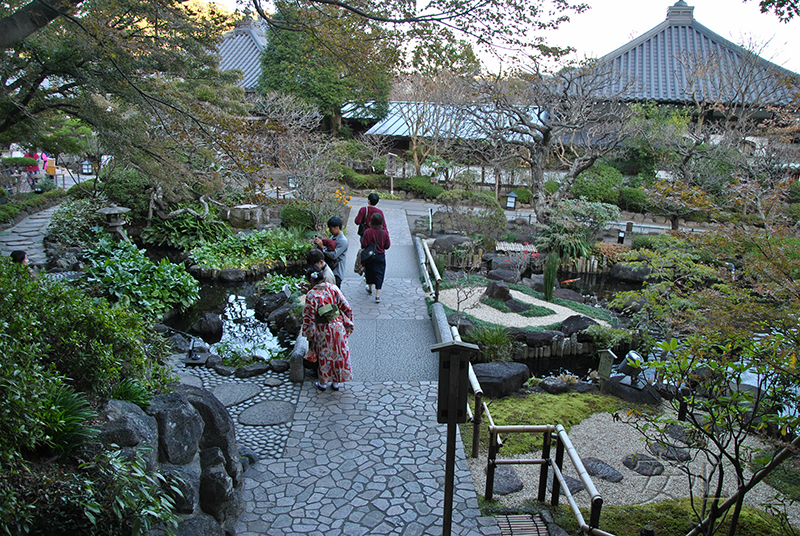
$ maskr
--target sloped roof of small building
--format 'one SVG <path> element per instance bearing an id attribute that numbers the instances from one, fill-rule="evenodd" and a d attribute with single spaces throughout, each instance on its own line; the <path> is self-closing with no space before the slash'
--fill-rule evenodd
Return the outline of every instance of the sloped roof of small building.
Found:
<path id="1" fill-rule="evenodd" d="M 503 116 L 498 114 L 491 118 L 492 111 L 484 107 L 472 104 L 441 104 L 424 102 L 390 101 L 388 105 L 388 112 L 385 117 L 370 128 L 365 134 L 404 138 L 417 137 L 437 137 L 449 139 L 487 139 L 486 130 L 479 124 L 490 118 L 496 123 L 503 121 Z M 346 106 L 342 111 L 343 117 L 350 117 L 350 109 Z"/>
<path id="2" fill-rule="evenodd" d="M 770 104 L 789 104 L 792 96 L 784 83 L 786 79 L 798 75 L 764 59 L 720 36 L 696 21 L 693 15 L 694 7 L 680 0 L 668 8 L 667 20 L 625 45 L 600 58 L 600 62 L 611 64 L 616 78 L 615 86 L 608 89 L 610 93 L 618 93 L 626 100 L 652 100 L 664 103 L 680 103 L 692 101 L 694 95 L 706 100 L 741 101 L 744 93 L 746 102 L 764 104 L 764 95 L 771 94 Z M 725 81 L 741 78 L 746 71 L 749 78 L 747 85 L 738 82 L 736 90 Z"/>
<path id="3" fill-rule="evenodd" d="M 252 91 L 256 89 L 261 72 L 261 55 L 267 44 L 266 36 L 259 22 L 251 19 L 246 19 L 239 22 L 235 29 L 225 34 L 219 48 L 221 70 L 228 70 L 237 69 L 243 72 L 244 76 L 240 84 L 246 91 Z"/>

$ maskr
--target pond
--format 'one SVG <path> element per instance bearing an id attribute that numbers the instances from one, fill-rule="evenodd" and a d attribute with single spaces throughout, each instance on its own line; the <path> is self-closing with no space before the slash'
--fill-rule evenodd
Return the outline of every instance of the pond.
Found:
<path id="1" fill-rule="evenodd" d="M 219 314 L 223 324 L 222 338 L 218 341 L 206 340 L 212 352 L 225 357 L 236 355 L 257 355 L 268 359 L 284 349 L 278 337 L 270 332 L 265 319 L 260 319 L 255 310 L 255 305 L 259 295 L 255 281 L 235 286 L 228 286 L 206 283 L 201 285 L 200 299 L 196 305 L 182 314 L 174 317 L 165 322 L 168 327 L 187 333 L 191 333 L 191 326 L 207 312 Z"/>

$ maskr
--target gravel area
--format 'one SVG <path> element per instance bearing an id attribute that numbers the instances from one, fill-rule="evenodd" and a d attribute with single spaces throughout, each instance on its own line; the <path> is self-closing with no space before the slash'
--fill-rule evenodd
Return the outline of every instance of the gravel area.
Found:
<path id="1" fill-rule="evenodd" d="M 622 420 L 615 420 L 610 413 L 598 413 L 573 426 L 569 432 L 570 439 L 581 457 L 593 457 L 602 460 L 624 475 L 623 480 L 617 483 L 608 482 L 596 477 L 591 478 L 606 506 L 650 503 L 687 496 L 689 484 L 687 476 L 666 460 L 661 460 L 666 470 L 659 476 L 642 476 L 623 465 L 622 459 L 631 454 L 640 453 L 654 457 L 647 448 L 641 434 L 630 424 Z M 539 465 L 512 465 L 525 486 L 521 491 L 503 496 L 495 494 L 494 498 L 502 505 L 516 507 L 528 500 L 535 500 L 538 493 Z M 487 455 L 483 444 L 484 451 L 479 458 L 467 458 L 478 495 L 485 495 Z M 746 504 L 760 508 L 766 503 L 772 503 L 779 492 L 762 482 L 755 486 L 746 496 Z M 582 490 L 574 496 L 580 507 L 590 507 L 590 497 Z M 703 472 L 704 460 L 697 456 L 689 463 L 695 473 Z M 800 526 L 800 509 L 794 508 L 789 511 L 789 519 L 794 526 Z M 564 474 L 577 478 L 577 474 L 565 454 Z M 528 459 L 542 456 L 540 451 L 518 457 Z M 695 487 L 695 492 L 699 493 L 701 488 L 699 482 Z M 733 489 L 725 489 L 726 494 L 732 493 Z M 567 504 L 566 499 L 562 497 L 561 504 Z"/>
<path id="2" fill-rule="evenodd" d="M 444 305 L 454 310 L 458 309 L 480 320 L 505 326 L 522 328 L 530 326 L 546 326 L 561 322 L 568 317 L 579 313 L 569 308 L 541 300 L 515 290 L 509 292 L 514 299 L 530 304 L 550 308 L 555 314 L 539 317 L 525 317 L 515 313 L 504 313 L 492 307 L 482 304 L 479 300 L 487 287 L 474 287 L 475 291 L 459 305 L 458 300 L 458 290 L 454 288 L 441 290 L 439 296 L 439 301 Z M 609 325 L 602 320 L 594 319 L 604 325 Z"/>

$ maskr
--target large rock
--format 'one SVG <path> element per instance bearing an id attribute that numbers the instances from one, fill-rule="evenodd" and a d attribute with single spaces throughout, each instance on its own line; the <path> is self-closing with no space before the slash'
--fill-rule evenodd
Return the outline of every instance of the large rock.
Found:
<path id="1" fill-rule="evenodd" d="M 249 204 L 235 206 L 222 212 L 222 218 L 227 220 L 232 227 L 242 229 L 256 229 L 263 223 L 264 217 L 262 208 L 257 205 Z"/>
<path id="2" fill-rule="evenodd" d="M 509 288 L 505 282 L 491 281 L 488 284 L 483 296 L 490 298 L 497 299 L 505 303 L 509 300 L 512 299 Z"/>
<path id="3" fill-rule="evenodd" d="M 175 501 L 176 511 L 181 514 L 192 514 L 199 502 L 199 498 L 200 478 L 198 473 L 186 466 L 169 466 L 162 468 L 162 473 L 165 477 L 169 486 L 164 489 Z M 170 485 L 176 487 L 180 490 L 180 494 L 172 492 L 169 487 Z"/>
<path id="4" fill-rule="evenodd" d="M 554 343 L 561 342 L 565 337 L 563 332 L 552 330 L 546 330 L 538 332 L 528 332 L 526 338 L 526 343 L 528 347 L 535 348 L 550 346 Z"/>
<path id="5" fill-rule="evenodd" d="M 598 325 L 598 322 L 584 315 L 574 315 L 569 317 L 562 322 L 561 331 L 567 339 L 573 334 L 581 332 L 593 325 Z"/>
<path id="6" fill-rule="evenodd" d="M 509 283 L 515 283 L 519 281 L 519 274 L 517 271 L 509 269 L 497 269 L 487 272 L 487 278 L 491 280 L 499 281 L 503 281 Z"/>
<path id="7" fill-rule="evenodd" d="M 551 377 L 545 377 L 538 385 L 546 392 L 552 394 L 560 394 L 565 393 L 569 391 L 569 386 L 566 381 L 559 378 Z"/>
<path id="8" fill-rule="evenodd" d="M 256 302 L 254 309 L 260 315 L 265 318 L 283 304 L 287 302 L 290 296 L 286 290 L 269 295 L 260 297 Z"/>
<path id="9" fill-rule="evenodd" d="M 554 289 L 553 295 L 554 297 L 562 299 L 579 303 L 586 303 L 586 298 L 582 295 L 574 290 L 563 288 Z"/>
<path id="10" fill-rule="evenodd" d="M 190 463 L 197 452 L 204 425 L 202 418 L 186 397 L 176 392 L 154 396 L 150 405 L 147 409 L 147 413 L 155 419 L 158 425 L 159 439 L 159 461 L 177 465 L 184 465 Z"/>
<path id="11" fill-rule="evenodd" d="M 623 480 L 623 475 L 613 467 L 599 459 L 592 457 L 586 457 L 581 459 L 584 466 L 589 475 L 603 479 L 610 482 L 618 482 Z"/>
<path id="12" fill-rule="evenodd" d="M 205 515 L 201 515 L 193 518 L 186 519 L 180 522 L 174 534 L 176 536 L 225 536 L 225 532 L 222 528 L 211 516 Z M 158 535 L 167 534 L 164 532 L 159 532 Z"/>
<path id="13" fill-rule="evenodd" d="M 508 256 L 494 256 L 491 261 L 490 270 L 497 270 L 501 269 L 514 271 L 517 273 L 522 272 L 526 266 L 527 258 Z"/>
<path id="14" fill-rule="evenodd" d="M 513 313 L 521 313 L 527 311 L 531 309 L 531 305 L 518 300 L 512 298 L 512 299 L 506 301 L 505 304 Z"/>
<path id="15" fill-rule="evenodd" d="M 611 268 L 609 273 L 611 277 L 622 281 L 635 282 L 644 282 L 651 272 L 650 267 L 646 266 L 635 267 L 621 263 L 616 263 Z"/>
<path id="16" fill-rule="evenodd" d="M 689 450 L 658 442 L 658 443 L 648 445 L 648 450 L 657 457 L 669 460 L 685 462 L 690 460 Z"/>
<path id="17" fill-rule="evenodd" d="M 527 339 L 528 332 L 526 329 L 514 327 L 509 327 L 508 332 L 510 340 L 516 342 L 525 343 Z"/>
<path id="18" fill-rule="evenodd" d="M 463 314 L 459 315 L 455 313 L 452 313 L 447 316 L 448 325 L 457 327 L 460 336 L 465 336 L 469 332 L 475 329 L 475 324 L 468 318 Z"/>
<path id="19" fill-rule="evenodd" d="M 612 395 L 631 403 L 657 405 L 662 401 L 661 397 L 655 388 L 649 384 L 644 383 L 641 389 L 622 383 L 628 377 L 623 375 L 618 375 L 610 378 L 603 383 L 602 393 Z"/>
<path id="20" fill-rule="evenodd" d="M 436 238 L 431 248 L 433 250 L 442 253 L 449 253 L 451 252 L 463 244 L 468 244 L 473 242 L 472 238 L 460 235 L 445 235 Z"/>
<path id="21" fill-rule="evenodd" d="M 223 283 L 233 283 L 244 282 L 246 279 L 246 273 L 244 270 L 236 268 L 229 269 L 224 269 L 220 271 L 219 277 L 219 281 Z"/>
<path id="22" fill-rule="evenodd" d="M 242 485 L 242 468 L 238 453 L 238 447 L 235 437 L 235 425 L 230 415 L 223 404 L 207 390 L 184 385 L 180 385 L 175 391 L 184 395 L 198 411 L 204 420 L 204 429 L 200 444 L 200 449 L 206 449 L 217 447 L 221 450 L 225 457 L 225 467 L 229 475 L 233 478 L 235 486 L 238 487 Z"/>
<path id="23" fill-rule="evenodd" d="M 644 476 L 656 476 L 662 474 L 665 468 L 658 460 L 644 454 L 638 453 L 629 455 L 622 460 L 624 466 Z"/>
<path id="24" fill-rule="evenodd" d="M 273 334 L 281 330 L 280 329 L 284 327 L 287 317 L 291 316 L 291 304 L 287 303 L 284 303 L 268 315 L 267 321 Z"/>
<path id="25" fill-rule="evenodd" d="M 203 511 L 211 515 L 223 526 L 234 524 L 243 510 L 244 505 L 241 496 L 240 490 L 237 490 L 232 479 L 226 470 L 224 464 L 225 459 L 220 449 L 215 447 L 203 452 L 201 456 L 201 464 L 202 470 L 200 478 L 200 505 Z"/>
<path id="26" fill-rule="evenodd" d="M 223 325 L 220 315 L 208 312 L 204 314 L 191 328 L 191 330 L 200 335 L 204 341 L 211 342 L 216 342 L 222 339 Z"/>
<path id="27" fill-rule="evenodd" d="M 101 411 L 103 417 L 109 421 L 99 429 L 98 440 L 107 445 L 114 444 L 122 448 L 127 456 L 135 456 L 137 449 L 145 456 L 147 469 L 152 471 L 156 466 L 158 455 L 158 426 L 156 420 L 147 414 L 138 406 L 129 402 L 113 399 L 108 401 Z"/>
<path id="28" fill-rule="evenodd" d="M 249 378 L 264 374 L 271 370 L 271 366 L 269 362 L 259 361 L 242 367 L 237 368 L 234 376 L 238 378 Z"/>
<path id="29" fill-rule="evenodd" d="M 531 288 L 536 291 L 544 293 L 544 274 L 533 274 L 528 278 L 522 278 L 521 283 Z M 560 288 L 560 283 L 556 280 L 554 283 L 554 288 L 556 289 Z"/>
<path id="30" fill-rule="evenodd" d="M 485 396 L 492 398 L 500 398 L 511 394 L 519 390 L 530 376 L 529 370 L 526 364 L 511 362 L 506 362 L 502 363 L 480 363 L 473 365 L 473 369 L 483 391 Z"/>
<path id="31" fill-rule="evenodd" d="M 507 495 L 522 490 L 524 485 L 513 466 L 507 465 L 500 465 L 496 467 L 493 484 L 493 492 L 498 495 Z"/>

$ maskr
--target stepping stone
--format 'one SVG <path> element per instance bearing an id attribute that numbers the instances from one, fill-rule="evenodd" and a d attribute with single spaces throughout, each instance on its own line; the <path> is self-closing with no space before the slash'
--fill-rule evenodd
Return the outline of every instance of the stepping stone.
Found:
<path id="1" fill-rule="evenodd" d="M 493 490 L 495 494 L 501 495 L 505 495 L 522 490 L 524 486 L 514 467 L 507 465 L 500 465 L 495 468 L 494 485 Z"/>
<path id="2" fill-rule="evenodd" d="M 295 409 L 295 405 L 289 402 L 277 401 L 266 401 L 254 405 L 242 412 L 238 419 L 240 424 L 254 426 L 264 426 L 282 424 L 291 421 L 293 417 Z"/>
<path id="3" fill-rule="evenodd" d="M 677 423 L 673 423 L 668 426 L 665 430 L 665 434 L 685 444 L 689 444 L 689 439 L 685 427 Z"/>
<path id="4" fill-rule="evenodd" d="M 239 384 L 228 383 L 220 385 L 213 389 L 212 393 L 225 407 L 229 407 L 238 404 L 256 396 L 261 392 L 261 388 L 257 385 L 251 383 Z"/>
<path id="5" fill-rule="evenodd" d="M 178 376 L 179 382 L 183 384 L 189 385 L 194 387 L 203 388 L 202 379 L 192 374 L 179 373 Z"/>
<path id="6" fill-rule="evenodd" d="M 610 465 L 594 457 L 588 457 L 580 459 L 589 474 L 610 482 L 618 482 L 623 479 L 623 475 Z"/>
<path id="7" fill-rule="evenodd" d="M 263 374 L 271 370 L 271 365 L 267 362 L 258 362 L 236 369 L 234 376 L 238 378 L 248 378 Z"/>
<path id="8" fill-rule="evenodd" d="M 273 359 L 270 363 L 271 367 L 274 372 L 279 373 L 285 372 L 289 369 L 290 365 L 289 361 L 280 359 Z"/>
<path id="9" fill-rule="evenodd" d="M 649 456 L 638 453 L 629 455 L 622 460 L 624 466 L 644 476 L 654 476 L 662 474 L 664 470 L 664 466 L 657 460 Z"/>
<path id="10" fill-rule="evenodd" d="M 284 384 L 285 382 L 279 378 L 268 378 L 264 381 L 264 385 L 268 387 L 278 387 Z"/>
<path id="11" fill-rule="evenodd" d="M 229 376 L 233 376 L 236 371 L 236 368 L 228 366 L 222 365 L 218 365 L 212 368 L 218 375 L 227 377 Z"/>
<path id="12" fill-rule="evenodd" d="M 581 481 L 571 476 L 563 475 L 564 480 L 571 494 L 574 495 L 580 491 L 584 489 Z M 547 489 L 551 494 L 553 489 L 554 476 L 553 471 L 549 469 L 547 479 Z M 565 495 L 563 487 L 559 490 L 561 495 Z"/>
<path id="13" fill-rule="evenodd" d="M 658 457 L 669 460 L 685 462 L 690 460 L 690 455 L 688 450 L 679 448 L 671 445 L 665 445 L 661 443 L 657 443 L 648 445 L 648 450 Z"/>

